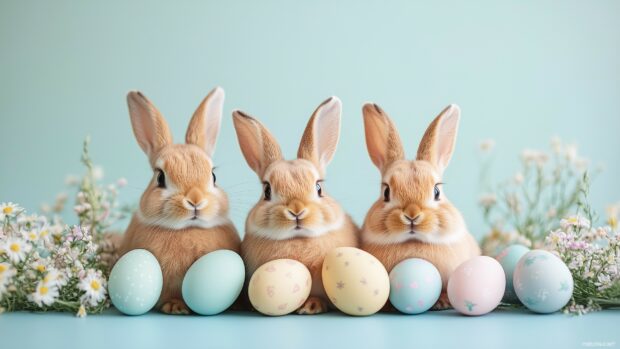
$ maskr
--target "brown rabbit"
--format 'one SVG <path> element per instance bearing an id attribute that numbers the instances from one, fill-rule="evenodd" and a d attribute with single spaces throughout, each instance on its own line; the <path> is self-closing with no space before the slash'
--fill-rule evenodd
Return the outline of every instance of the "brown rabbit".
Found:
<path id="1" fill-rule="evenodd" d="M 362 230 L 362 248 L 377 257 L 389 272 L 398 263 L 407 258 L 422 258 L 434 264 L 440 272 L 443 283 L 443 292 L 434 308 L 441 309 L 450 307 L 446 292 L 446 285 L 451 272 L 461 263 L 481 253 L 478 244 L 468 231 L 462 215 L 448 200 L 442 190 L 442 175 L 449 162 L 454 149 L 460 115 L 459 107 L 451 104 L 439 114 L 427 129 L 419 146 L 416 160 L 410 161 L 406 160 L 400 137 L 392 121 L 377 104 L 364 104 L 363 111 L 367 148 L 371 159 L 380 171 L 382 176 L 381 195 L 368 212 Z"/>
<path id="2" fill-rule="evenodd" d="M 242 152 L 248 164 L 256 173 L 263 186 L 263 193 L 257 204 L 250 211 L 246 221 L 246 232 L 242 244 L 242 256 L 246 264 L 247 277 L 251 276 L 258 267 L 271 260 L 288 258 L 300 261 L 309 269 L 312 277 L 312 288 L 310 296 L 297 312 L 301 314 L 315 314 L 327 311 L 329 304 L 322 284 L 321 271 L 323 260 L 326 254 L 335 247 L 358 245 L 358 228 L 335 200 L 328 196 L 322 185 L 326 167 L 334 155 L 339 137 L 341 106 L 340 99 L 332 97 L 321 104 L 312 115 L 305 130 L 298 150 L 297 159 L 288 161 L 283 159 L 280 148 L 272 135 L 259 121 L 239 111 L 233 113 L 234 124 Z"/>
<path id="3" fill-rule="evenodd" d="M 141 198 L 139 208 L 133 216 L 122 243 L 121 255 L 131 250 L 142 248 L 153 253 L 161 265 L 163 276 L 163 288 L 157 306 L 163 313 L 186 314 L 190 311 L 182 299 L 181 286 L 184 275 L 193 262 L 205 254 L 220 249 L 227 249 L 239 252 L 240 238 L 228 215 L 229 205 L 225 192 L 217 186 L 211 159 L 219 131 L 225 92 L 218 86 L 201 103 L 191 119 L 186 135 L 186 144 L 173 144 L 168 125 L 158 110 L 142 93 L 135 91 L 129 93 L 127 98 L 133 130 L 139 144 L 148 157 L 154 175 Z"/>

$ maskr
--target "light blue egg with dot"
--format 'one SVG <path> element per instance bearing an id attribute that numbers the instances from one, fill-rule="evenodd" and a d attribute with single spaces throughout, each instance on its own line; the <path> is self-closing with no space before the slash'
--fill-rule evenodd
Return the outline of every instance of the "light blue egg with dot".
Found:
<path id="1" fill-rule="evenodd" d="M 563 261 L 555 255 L 545 250 L 532 250 L 524 255 L 519 261 L 514 271 L 513 280 L 514 287 L 516 294 L 521 302 L 530 310 L 539 313 L 550 313 L 558 311 L 568 303 L 572 295 L 573 289 L 573 280 L 571 272 Z"/>
<path id="2" fill-rule="evenodd" d="M 516 244 L 507 247 L 496 256 L 496 260 L 500 263 L 504 271 L 506 278 L 506 289 L 502 300 L 507 303 L 518 304 L 520 302 L 514 290 L 513 283 L 513 277 L 516 266 L 521 257 L 531 250 L 523 245 Z"/>
<path id="3" fill-rule="evenodd" d="M 434 265 L 423 259 L 414 258 L 404 260 L 396 265 L 389 274 L 390 280 L 390 294 L 389 298 L 392 305 L 401 312 L 408 314 L 417 314 L 422 313 L 430 309 L 438 301 L 442 288 L 442 282 L 440 273 Z"/>
<path id="4" fill-rule="evenodd" d="M 184 301 L 192 311 L 202 315 L 212 315 L 220 313 L 230 307 L 238 297 L 243 287 L 245 278 L 245 269 L 244 264 L 240 256 L 236 253 L 230 250 L 217 250 L 203 256 L 193 263 L 186 273 L 182 285 L 182 293 Z"/>
<path id="5" fill-rule="evenodd" d="M 163 278 L 160 264 L 152 253 L 143 249 L 137 249 L 129 252 L 122 256 L 116 263 L 111 272 L 108 284 L 108 291 L 112 303 L 118 310 L 127 315 L 141 315 L 147 312 L 153 308 L 159 299 L 161 293 L 163 282 Z"/>

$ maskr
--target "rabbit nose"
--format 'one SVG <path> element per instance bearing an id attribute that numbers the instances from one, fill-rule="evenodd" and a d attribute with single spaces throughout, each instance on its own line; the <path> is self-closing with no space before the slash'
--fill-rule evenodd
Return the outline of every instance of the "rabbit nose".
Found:
<path id="1" fill-rule="evenodd" d="M 415 215 L 413 218 L 406 214 L 403 214 L 403 217 L 408 221 L 410 225 L 416 224 L 419 219 L 421 215 L 419 214 Z"/>
<path id="2" fill-rule="evenodd" d="M 290 209 L 287 210 L 287 212 L 290 216 L 289 217 L 295 220 L 301 219 L 303 217 L 301 217 L 306 211 L 306 209 L 305 208 L 298 211 L 296 211 L 296 212 Z"/>
<path id="3" fill-rule="evenodd" d="M 190 199 L 186 198 L 184 200 L 184 206 L 189 210 L 199 210 L 203 208 L 207 205 L 208 201 L 206 200 L 202 200 L 196 203 Z"/>
<path id="4" fill-rule="evenodd" d="M 207 201 L 200 190 L 196 188 L 191 188 L 186 194 L 184 200 L 184 205 L 187 209 L 192 210 L 199 210 L 203 208 L 207 205 Z"/>

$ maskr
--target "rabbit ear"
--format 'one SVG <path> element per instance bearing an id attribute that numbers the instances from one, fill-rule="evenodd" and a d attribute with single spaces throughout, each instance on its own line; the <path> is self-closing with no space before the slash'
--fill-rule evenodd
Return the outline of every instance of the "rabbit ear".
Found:
<path id="1" fill-rule="evenodd" d="M 426 131 L 419 146 L 416 159 L 429 161 L 437 167 L 442 174 L 448 165 L 455 146 L 460 116 L 460 109 L 457 105 L 453 104 L 445 108 L 435 119 L 429 126 Z"/>
<path id="2" fill-rule="evenodd" d="M 282 159 L 282 154 L 279 146 L 269 131 L 257 120 L 241 111 L 235 110 L 233 113 L 233 121 L 241 150 L 248 164 L 261 179 L 267 167 L 274 162 Z"/>
<path id="3" fill-rule="evenodd" d="M 379 169 L 383 173 L 388 166 L 395 161 L 404 159 L 404 150 L 397 130 L 389 116 L 377 105 L 372 103 L 366 103 L 363 107 L 363 112 L 366 142 L 368 152 L 372 161 Z"/>
<path id="4" fill-rule="evenodd" d="M 307 125 L 301 140 L 298 150 L 298 158 L 305 159 L 313 162 L 318 169 L 321 175 L 324 175 L 326 167 L 332 159 L 337 147 L 340 131 L 340 125 L 342 105 L 340 100 L 336 97 L 331 97 L 320 104 L 311 117 Z"/>
<path id="5" fill-rule="evenodd" d="M 148 98 L 138 91 L 130 91 L 127 96 L 127 100 L 132 127 L 136 138 L 140 146 L 151 160 L 165 146 L 172 144 L 172 137 L 167 123 L 159 111 Z"/>
<path id="6" fill-rule="evenodd" d="M 224 90 L 219 87 L 215 87 L 205 98 L 201 103 L 195 112 L 189 124 L 186 134 L 186 143 L 196 145 L 204 149 L 210 158 L 214 153 L 217 137 L 219 133 L 225 95 Z"/>

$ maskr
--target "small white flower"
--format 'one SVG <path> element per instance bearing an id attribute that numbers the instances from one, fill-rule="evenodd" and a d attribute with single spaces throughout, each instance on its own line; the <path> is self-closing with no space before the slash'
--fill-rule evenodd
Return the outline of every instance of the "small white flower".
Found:
<path id="1" fill-rule="evenodd" d="M 491 193 L 485 193 L 487 194 L 482 194 L 479 199 L 479 204 L 484 208 L 489 208 L 496 204 L 497 200 L 497 198 L 495 194 Z"/>
<path id="2" fill-rule="evenodd" d="M 54 303 L 59 294 L 57 287 L 52 285 L 47 284 L 41 280 L 37 285 L 35 292 L 29 295 L 29 299 L 36 304 L 41 307 L 44 305 L 50 305 Z"/>
<path id="3" fill-rule="evenodd" d="M 556 154 L 560 154 L 562 150 L 562 142 L 560 138 L 556 136 L 551 139 L 551 147 L 554 153 Z"/>
<path id="4" fill-rule="evenodd" d="M 577 149 L 576 145 L 572 144 L 568 144 L 565 148 L 565 153 L 567 160 L 571 161 L 572 163 L 576 158 L 577 160 Z"/>
<path id="5" fill-rule="evenodd" d="M 13 217 L 24 210 L 18 205 L 11 202 L 5 202 L 0 204 L 0 221 L 4 221 L 6 217 L 10 217 L 9 218 Z"/>
<path id="6" fill-rule="evenodd" d="M 68 186 L 73 186 L 78 185 L 80 181 L 79 177 L 75 175 L 70 174 L 65 177 L 65 184 Z"/>
<path id="7" fill-rule="evenodd" d="M 79 282 L 78 287 L 85 292 L 81 299 L 82 303 L 87 303 L 92 306 L 95 306 L 104 299 L 106 294 L 105 283 L 104 279 L 93 269 L 89 269 L 86 274 L 84 278 Z"/>
<path id="8" fill-rule="evenodd" d="M 606 274 L 602 273 L 598 275 L 598 281 L 594 283 L 599 289 L 600 290 L 606 289 L 607 288 L 611 286 L 612 282 L 610 276 Z"/>
<path id="9" fill-rule="evenodd" d="M 526 149 L 522 151 L 521 158 L 524 164 L 527 166 L 534 164 L 538 167 L 543 167 L 548 160 L 548 155 L 543 152 L 536 150 Z"/>
<path id="10" fill-rule="evenodd" d="M 50 205 L 46 203 L 42 203 L 44 204 L 41 204 L 40 209 L 42 213 L 46 214 L 50 213 L 52 209 Z"/>
<path id="11" fill-rule="evenodd" d="M 85 204 L 82 204 L 74 206 L 74 210 L 77 214 L 81 214 L 91 209 L 91 205 L 87 203 L 83 203 Z"/>
<path id="12" fill-rule="evenodd" d="M 492 151 L 495 145 L 495 141 L 492 139 L 488 139 L 481 141 L 479 144 L 479 149 L 484 152 L 488 152 Z"/>
<path id="13" fill-rule="evenodd" d="M 586 171 L 589 165 L 589 161 L 588 159 L 579 157 L 580 158 L 576 158 L 573 162 L 573 166 L 574 165 L 576 170 L 580 172 L 582 172 Z"/>
<path id="14" fill-rule="evenodd" d="M 104 176 L 104 171 L 102 167 L 100 166 L 94 166 L 92 171 L 93 177 L 95 180 L 99 180 L 103 178 Z"/>
<path id="15" fill-rule="evenodd" d="M 523 183 L 524 181 L 524 177 L 522 173 L 518 172 L 514 175 L 514 180 L 515 184 L 519 185 Z"/>
<path id="16" fill-rule="evenodd" d="M 82 318 L 86 317 L 87 313 L 84 304 L 80 305 L 80 306 L 76 315 L 77 317 Z"/>
<path id="17" fill-rule="evenodd" d="M 22 239 L 20 239 L 13 237 L 9 237 L 5 242 L 0 248 L 0 250 L 4 252 L 13 263 L 18 263 L 25 259 L 26 255 L 31 249 L 31 245 L 27 243 Z"/>
<path id="18" fill-rule="evenodd" d="M 119 178 L 116 183 L 119 188 L 121 188 L 125 187 L 128 183 L 127 179 L 123 178 Z"/>

